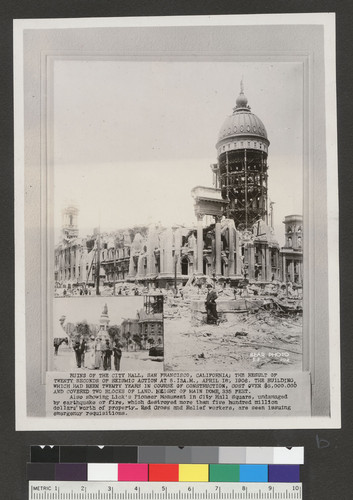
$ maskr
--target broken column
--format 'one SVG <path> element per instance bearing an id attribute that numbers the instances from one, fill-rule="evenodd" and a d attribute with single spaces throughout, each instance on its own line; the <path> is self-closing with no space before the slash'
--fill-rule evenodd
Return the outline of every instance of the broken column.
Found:
<path id="1" fill-rule="evenodd" d="M 203 274 L 203 248 L 204 244 L 203 239 L 203 215 L 198 213 L 197 218 L 197 274 Z"/>
<path id="2" fill-rule="evenodd" d="M 215 247 L 216 245 L 215 251 L 216 255 L 215 264 L 215 270 L 216 276 L 220 276 L 221 274 L 221 253 L 222 249 L 221 240 L 221 216 L 215 216 Z"/>
<path id="3" fill-rule="evenodd" d="M 235 266 L 235 244 L 236 234 L 234 222 L 232 219 L 227 219 L 228 232 L 229 236 L 229 249 L 228 262 L 229 276 L 232 276 L 236 274 Z"/>

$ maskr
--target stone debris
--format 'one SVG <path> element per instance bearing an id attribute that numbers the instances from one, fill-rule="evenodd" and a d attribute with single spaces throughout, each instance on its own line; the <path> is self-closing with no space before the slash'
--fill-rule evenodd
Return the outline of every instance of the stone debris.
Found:
<path id="1" fill-rule="evenodd" d="M 235 337 L 240 336 L 247 336 L 248 334 L 248 332 L 242 331 L 237 331 L 234 335 Z"/>
<path id="2" fill-rule="evenodd" d="M 203 367 L 211 370 L 224 369 L 237 370 L 270 369 L 270 365 L 276 365 L 276 369 L 290 365 L 291 369 L 301 369 L 302 357 L 302 316 L 300 312 L 293 314 L 283 314 L 275 309 L 260 307 L 242 311 L 229 308 L 225 299 L 219 302 L 218 311 L 226 311 L 219 325 L 210 325 L 205 323 L 204 297 L 199 296 L 197 300 L 192 300 L 187 304 L 182 300 L 168 298 L 164 311 L 165 324 L 166 362 L 173 370 L 191 370 L 202 361 Z"/>

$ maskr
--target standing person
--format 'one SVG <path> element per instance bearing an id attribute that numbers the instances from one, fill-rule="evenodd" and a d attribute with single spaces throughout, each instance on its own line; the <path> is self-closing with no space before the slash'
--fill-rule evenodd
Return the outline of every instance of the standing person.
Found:
<path id="1" fill-rule="evenodd" d="M 81 337 L 75 342 L 74 347 L 75 354 L 77 367 L 80 368 L 84 363 L 85 342 L 84 338 L 81 334 Z"/>
<path id="2" fill-rule="evenodd" d="M 119 343 L 116 339 L 114 342 L 113 348 L 114 362 L 114 366 L 116 371 L 120 371 L 120 363 L 122 355 L 122 351 L 120 347 Z"/>
<path id="3" fill-rule="evenodd" d="M 91 335 L 90 340 L 86 343 L 85 362 L 85 367 L 89 369 L 95 369 L 95 339 L 94 335 Z"/>
<path id="4" fill-rule="evenodd" d="M 105 344 L 105 348 L 103 356 L 103 366 L 104 370 L 111 370 L 111 358 L 112 352 L 110 344 L 110 340 L 106 339 Z"/>
<path id="5" fill-rule="evenodd" d="M 97 336 L 95 346 L 95 369 L 102 369 L 103 367 L 103 359 L 102 342 L 100 336 Z"/>
<path id="6" fill-rule="evenodd" d="M 216 300 L 218 296 L 216 292 L 213 288 L 211 284 L 207 284 L 207 289 L 208 291 L 205 303 L 206 310 L 207 316 L 207 324 L 214 324 L 218 325 L 218 317 Z"/>

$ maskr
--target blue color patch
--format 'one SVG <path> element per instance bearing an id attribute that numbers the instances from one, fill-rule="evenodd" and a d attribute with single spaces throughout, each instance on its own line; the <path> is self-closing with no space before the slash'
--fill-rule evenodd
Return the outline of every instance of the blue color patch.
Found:
<path id="1" fill-rule="evenodd" d="M 269 482 L 300 482 L 300 465 L 269 465 Z"/>
<path id="2" fill-rule="evenodd" d="M 239 482 L 268 482 L 268 465 L 252 464 L 241 464 L 239 470 Z"/>

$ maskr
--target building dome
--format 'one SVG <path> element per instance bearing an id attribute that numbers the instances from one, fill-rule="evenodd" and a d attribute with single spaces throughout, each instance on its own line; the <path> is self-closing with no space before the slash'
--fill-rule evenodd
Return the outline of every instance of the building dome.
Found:
<path id="1" fill-rule="evenodd" d="M 237 139 L 242 140 L 250 139 L 252 141 L 259 141 L 264 146 L 264 150 L 267 151 L 267 147 L 269 143 L 266 129 L 263 123 L 256 115 L 252 113 L 247 98 L 244 93 L 242 83 L 241 85 L 241 90 L 239 95 L 236 100 L 236 106 L 233 110 L 233 114 L 226 118 L 220 130 L 216 147 L 218 148 L 223 145 L 229 142 Z M 234 146 L 229 149 L 234 149 Z"/>

